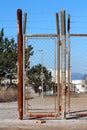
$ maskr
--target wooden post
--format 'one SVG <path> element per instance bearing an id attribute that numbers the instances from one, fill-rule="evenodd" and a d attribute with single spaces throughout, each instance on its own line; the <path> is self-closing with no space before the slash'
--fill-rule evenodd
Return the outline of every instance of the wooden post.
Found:
<path id="1" fill-rule="evenodd" d="M 62 64 L 61 69 L 61 83 L 62 87 L 61 94 L 61 99 L 62 103 L 61 106 L 62 104 L 61 118 L 64 119 L 66 118 L 66 25 L 65 14 L 65 10 L 63 9 L 61 9 L 61 28 L 62 42 L 62 55 L 61 56 L 62 60 L 61 63 L 62 61 L 61 66 Z"/>
<path id="2" fill-rule="evenodd" d="M 58 103 L 58 109 L 57 107 L 59 116 L 60 114 L 60 35 L 59 22 L 59 17 L 57 12 L 56 15 L 56 28 L 58 36 L 57 37 L 57 95 L 58 101 L 57 105 Z"/>
<path id="3" fill-rule="evenodd" d="M 70 76 L 71 78 L 70 73 L 70 13 L 68 16 L 68 113 L 70 113 Z"/>
<path id="4" fill-rule="evenodd" d="M 23 10 L 19 9 L 17 11 L 17 20 L 18 24 L 17 22 L 18 26 L 18 117 L 21 121 L 23 118 L 23 42 L 22 27 L 22 11 Z"/>

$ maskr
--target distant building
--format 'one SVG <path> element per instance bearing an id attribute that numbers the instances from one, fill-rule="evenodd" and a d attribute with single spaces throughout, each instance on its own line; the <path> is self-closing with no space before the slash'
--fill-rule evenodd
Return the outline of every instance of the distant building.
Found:
<path id="1" fill-rule="evenodd" d="M 6 76 L 1 79 L 1 85 L 5 85 L 6 86 L 6 85 L 10 85 L 12 79 L 12 82 L 13 84 L 18 84 L 18 78 L 17 78 L 17 74 L 13 73 L 13 75 L 11 76 L 11 74 L 9 73 L 5 75 Z M 10 77 L 12 77 L 10 78 Z M 11 79 L 11 78 L 13 78 Z"/>
<path id="2" fill-rule="evenodd" d="M 57 75 L 57 70 L 54 70 L 49 68 L 48 71 L 50 71 L 52 75 L 52 82 L 53 80 L 56 84 L 57 82 L 57 77 L 58 73 Z M 68 70 L 66 70 L 66 83 L 68 83 Z M 60 83 L 61 81 L 61 69 L 60 71 Z M 70 77 L 70 79 L 71 79 L 71 78 Z"/>
<path id="3" fill-rule="evenodd" d="M 74 86 L 72 86 L 74 91 L 78 93 L 83 92 L 87 92 L 87 85 L 85 84 L 85 80 L 72 80 L 72 85 Z"/>
<path id="4" fill-rule="evenodd" d="M 70 77 L 70 91 L 73 91 L 78 93 L 83 92 L 87 92 L 87 78 L 83 80 L 71 80 L 71 75 Z M 52 78 L 54 79 L 52 79 L 57 85 L 57 69 L 56 71 L 52 69 L 48 69 L 52 74 Z M 68 70 L 66 70 L 66 87 L 68 83 Z M 60 71 L 60 83 L 61 81 L 61 69 Z"/>

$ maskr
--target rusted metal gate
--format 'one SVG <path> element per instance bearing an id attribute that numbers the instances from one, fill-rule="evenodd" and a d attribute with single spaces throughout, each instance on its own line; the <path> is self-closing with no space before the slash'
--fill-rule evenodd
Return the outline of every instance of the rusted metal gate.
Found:
<path id="1" fill-rule="evenodd" d="M 42 35 L 38 34 L 39 35 L 34 35 L 24 34 L 23 37 L 23 116 L 34 117 L 57 117 L 59 116 L 58 103 L 58 89 L 56 89 L 57 77 L 58 73 L 56 69 L 58 62 L 57 64 L 58 59 L 57 56 L 58 51 L 57 50 L 58 46 L 57 41 L 57 35 L 46 34 Z M 49 93 L 49 91 L 47 92 L 47 89 L 49 88 L 45 88 L 46 90 L 44 90 L 44 85 L 46 83 L 43 83 L 44 78 L 45 77 L 41 78 L 41 86 L 37 86 L 39 87 L 37 88 L 42 87 L 41 94 L 38 92 L 41 90 L 36 90 L 38 91 L 34 93 L 30 92 L 33 91 L 32 88 L 36 83 L 29 84 L 29 75 L 35 76 L 34 75 L 30 73 L 28 74 L 29 69 L 38 64 L 41 64 L 43 68 L 41 68 L 41 74 L 43 71 L 43 75 L 44 73 L 44 66 L 46 66 L 49 72 L 53 73 L 52 78 L 53 78 L 51 82 L 56 83 L 53 86 L 52 90 L 50 92 L 54 92 L 53 93 Z M 26 55 L 28 55 L 28 51 L 26 52 L 27 49 L 30 44 L 31 46 L 32 44 L 35 55 L 30 59 L 27 59 L 27 66 L 29 61 L 30 62 L 30 66 L 29 68 L 27 67 L 26 69 Z M 52 63 L 52 67 L 54 67 L 50 70 L 51 65 L 49 64 Z M 36 76 L 38 76 L 37 74 Z"/>
<path id="2" fill-rule="evenodd" d="M 48 117 L 58 117 L 60 114 L 60 104 L 61 106 L 61 115 L 62 119 L 65 119 L 66 117 L 66 29 L 65 10 L 62 9 L 61 12 L 61 41 L 60 38 L 60 31 L 59 22 L 58 13 L 56 13 L 56 26 L 57 34 L 22 34 L 22 11 L 20 10 L 19 9 L 17 13 L 18 19 L 18 105 L 19 115 L 19 119 L 23 119 L 23 116 L 35 117 L 39 117 L 43 116 Z M 28 46 L 26 46 L 28 43 L 28 41 L 30 46 L 31 44 L 30 40 L 34 39 L 32 40 L 34 40 L 33 44 L 37 46 L 36 48 L 40 46 L 36 45 L 36 39 L 38 39 L 38 44 L 40 40 L 45 39 L 45 42 L 47 39 L 51 39 L 50 45 L 48 45 L 49 43 L 48 41 L 47 45 L 46 42 L 41 46 L 38 49 L 41 54 L 41 58 L 39 66 L 41 67 L 41 71 L 40 75 L 41 81 L 42 82 L 39 87 L 41 86 L 42 96 L 42 98 L 38 96 L 38 98 L 35 94 L 34 96 L 36 96 L 31 99 L 29 99 L 30 97 L 28 81 L 30 79 L 29 76 L 31 75 L 27 75 L 29 71 L 29 68 L 27 67 L 26 69 L 26 65 L 28 66 L 28 64 L 30 62 L 30 58 L 28 63 L 28 59 L 26 64 L 26 55 L 25 49 L 26 51 Z M 52 96 L 52 99 L 46 96 L 44 96 L 44 91 L 43 84 L 44 78 L 43 74 L 44 70 L 44 67 L 46 67 L 48 71 L 49 67 L 54 73 L 53 78 L 54 76 L 54 80 L 50 80 L 55 84 L 53 88 L 57 88 L 55 90 L 54 96 Z M 43 50 L 48 50 L 45 52 L 44 51 L 45 56 L 44 57 L 46 61 L 53 63 L 52 59 L 53 60 L 54 59 L 54 69 L 52 66 L 52 68 L 48 66 L 47 65 L 43 66 L 43 59 L 42 54 L 43 56 Z M 49 54 L 50 57 L 48 61 L 48 58 L 47 60 L 48 54 L 45 53 L 47 52 L 51 52 L 49 47 L 52 45 L 51 49 L 54 45 L 55 50 L 52 49 L 52 53 Z M 22 55 L 22 46 L 23 48 L 23 58 Z M 45 44 L 46 44 L 46 46 L 44 49 L 43 48 Z M 68 78 L 68 82 L 70 85 L 70 82 Z M 36 57 L 36 61 L 38 58 L 39 57 Z M 48 101 L 51 100 L 51 103 Z M 61 86 L 61 90 L 60 92 L 60 88 Z M 39 43 L 42 44 L 42 43 L 43 42 Z M 60 54 L 60 52 L 61 53 L 61 57 Z M 34 61 L 34 60 L 35 59 L 31 60 Z M 61 67 L 60 67 L 60 63 L 61 65 Z M 60 72 L 60 68 L 61 70 L 61 72 Z M 61 73 L 61 75 L 60 77 L 60 73 Z M 61 79 L 61 84 L 60 82 Z M 28 40 L 29 38 L 29 42 Z M 61 49 L 60 48 L 61 45 Z M 59 51 L 61 50 L 61 52 Z M 28 68 L 28 72 L 27 70 Z M 37 98 L 37 102 L 36 100 Z M 61 102 L 60 100 L 61 98 Z M 36 106 L 35 104 L 36 102 Z M 53 57 L 54 55 L 54 58 Z M 60 62 L 61 60 L 61 63 Z M 70 68 L 70 65 L 69 66 Z M 68 71 L 69 73 L 69 70 Z"/>

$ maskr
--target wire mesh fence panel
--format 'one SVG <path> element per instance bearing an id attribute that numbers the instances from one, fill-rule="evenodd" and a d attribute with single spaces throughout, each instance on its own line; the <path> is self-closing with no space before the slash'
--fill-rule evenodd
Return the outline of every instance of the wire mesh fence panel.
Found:
<path id="1" fill-rule="evenodd" d="M 51 113 L 50 114 L 54 113 L 54 115 L 58 114 L 58 107 L 57 109 L 58 99 L 56 93 L 56 75 L 57 57 L 57 43 L 56 38 L 48 37 L 25 37 L 24 46 L 24 64 L 23 62 L 24 66 L 24 104 L 25 114 L 34 113 L 44 113 L 48 115 L 47 113 Z"/>
<path id="2" fill-rule="evenodd" d="M 87 102 L 86 98 L 87 96 L 87 62 L 86 58 L 87 54 L 87 37 L 71 37 L 71 107 L 70 105 L 71 109 L 70 107 L 72 113 L 74 114 L 78 112 L 79 112 L 83 113 L 81 112 L 87 113 L 87 104 L 86 106 Z"/>

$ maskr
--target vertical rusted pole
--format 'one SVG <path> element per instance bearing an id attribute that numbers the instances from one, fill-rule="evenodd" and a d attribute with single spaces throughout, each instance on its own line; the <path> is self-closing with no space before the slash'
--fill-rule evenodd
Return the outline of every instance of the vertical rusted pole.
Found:
<path id="1" fill-rule="evenodd" d="M 62 88 L 61 93 L 62 107 L 62 112 L 61 110 L 62 114 L 61 112 L 61 118 L 64 119 L 66 118 L 66 25 L 65 14 L 65 10 L 63 9 L 61 9 L 61 28 L 62 42 L 62 48 L 61 52 L 62 50 L 62 55 L 61 56 L 62 60 L 61 63 L 62 61 L 61 66 L 61 82 Z"/>
<path id="2" fill-rule="evenodd" d="M 17 20 L 18 24 L 17 22 L 18 26 L 18 115 L 19 113 L 18 117 L 21 121 L 23 118 L 23 42 L 22 27 L 22 11 L 23 10 L 19 9 L 17 11 Z"/>
<path id="3" fill-rule="evenodd" d="M 57 37 L 57 95 L 58 101 L 57 105 L 58 103 L 58 109 L 57 107 L 59 116 L 60 114 L 60 35 L 59 22 L 59 17 L 57 12 L 56 15 L 56 28 L 58 36 Z"/>
<path id="4" fill-rule="evenodd" d="M 70 113 L 70 13 L 68 16 L 68 113 Z"/>

